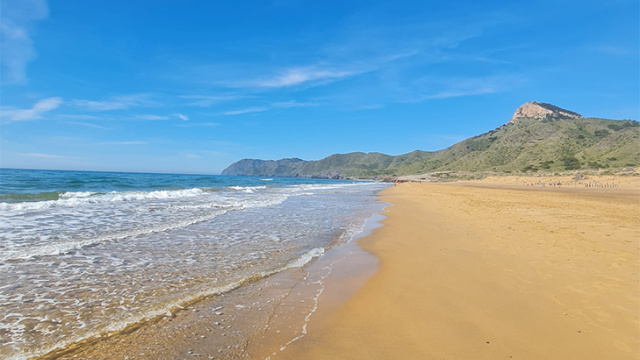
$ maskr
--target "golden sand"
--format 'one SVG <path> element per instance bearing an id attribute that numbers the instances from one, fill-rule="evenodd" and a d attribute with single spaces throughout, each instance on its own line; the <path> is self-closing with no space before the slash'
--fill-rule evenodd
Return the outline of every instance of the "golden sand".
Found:
<path id="1" fill-rule="evenodd" d="M 466 184 L 401 184 L 384 192 L 381 200 L 393 203 L 382 228 L 359 243 L 380 259 L 380 269 L 359 292 L 333 314 L 310 322 L 308 335 L 277 355 L 277 359 L 638 359 L 640 355 L 639 286 L 640 198 L 637 178 L 622 179 L 625 185 L 614 189 L 576 187 L 546 188 L 516 185 L 515 178 L 501 178 Z"/>

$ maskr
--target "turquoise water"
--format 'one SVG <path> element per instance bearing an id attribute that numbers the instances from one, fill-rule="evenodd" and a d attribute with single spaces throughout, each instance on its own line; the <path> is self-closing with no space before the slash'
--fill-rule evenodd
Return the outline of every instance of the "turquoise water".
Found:
<path id="1" fill-rule="evenodd" d="M 362 229 L 367 218 L 382 210 L 383 205 L 377 201 L 376 193 L 388 184 L 329 180 L 233 177 L 202 175 L 146 174 L 1 169 L 0 174 L 0 343 L 0 357 L 20 359 L 43 354 L 88 338 L 119 331 L 130 325 L 170 313 L 175 308 L 199 298 L 226 292 L 252 279 L 268 276 L 289 268 L 304 266 L 331 247 L 347 242 Z"/>
<path id="2" fill-rule="evenodd" d="M 268 178 L 204 175 L 165 174 L 103 172 L 68 171 L 34 170 L 0 169 L 0 202 L 41 201 L 60 199 L 60 195 L 66 192 L 84 192 L 105 193 L 110 192 L 172 190 L 199 188 L 206 189 L 220 189 L 232 186 L 241 186 L 246 187 L 266 185 L 275 186 L 285 186 L 307 184 L 332 184 L 349 183 L 348 181 L 315 179 L 281 178 Z"/>

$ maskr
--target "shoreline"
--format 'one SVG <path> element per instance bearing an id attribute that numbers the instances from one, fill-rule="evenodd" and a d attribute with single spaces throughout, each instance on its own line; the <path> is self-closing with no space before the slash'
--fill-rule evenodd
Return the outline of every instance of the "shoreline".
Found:
<path id="1" fill-rule="evenodd" d="M 382 192 L 382 201 L 393 203 L 383 227 L 358 243 L 381 260 L 379 271 L 350 299 L 332 315 L 311 321 L 308 336 L 283 352 L 277 359 L 381 359 L 396 358 L 479 359 L 602 358 L 635 359 L 640 353 L 639 278 L 637 266 L 639 262 L 640 216 L 637 212 L 640 199 L 638 179 L 631 180 L 623 189 L 524 188 L 488 181 L 472 181 L 461 183 L 406 183 Z"/>
<path id="2" fill-rule="evenodd" d="M 383 191 L 379 200 L 390 204 L 375 229 L 370 228 L 345 245 L 333 248 L 304 268 L 288 270 L 186 308 L 173 316 L 130 333 L 101 341 L 89 348 L 67 354 L 59 358 L 109 359 L 113 358 L 170 359 L 175 358 L 282 359 L 438 358 L 447 359 L 470 358 L 599 358 L 603 356 L 632 359 L 640 353 L 640 345 L 630 337 L 640 334 L 638 307 L 638 271 L 622 276 L 619 270 L 639 261 L 640 217 L 636 214 L 611 222 L 596 221 L 597 216 L 618 217 L 616 211 L 593 210 L 590 205 L 597 204 L 635 210 L 640 202 L 640 187 L 631 185 L 620 189 L 591 189 L 526 187 L 482 180 L 450 183 L 406 183 Z M 591 246 L 599 246 L 594 240 L 612 237 L 602 233 L 603 229 L 621 233 L 624 244 L 604 250 L 621 254 L 617 267 L 581 252 L 593 252 L 585 245 L 562 243 L 562 236 L 581 236 Z M 524 243 L 522 250 L 513 242 L 549 234 L 534 227 L 553 225 L 551 238 L 544 244 Z M 582 273 L 566 266 L 571 260 L 588 264 L 583 270 L 597 265 L 608 271 Z M 607 298 L 618 310 L 606 309 Z M 570 226 L 591 226 L 579 232 Z M 606 328 L 607 321 L 617 323 L 615 328 Z M 619 288 L 604 290 L 609 282 Z M 585 301 L 582 294 L 596 291 Z M 562 214 L 560 223 L 552 218 Z M 506 218 L 493 217 L 495 211 Z M 561 259 L 569 253 L 574 259 Z"/>
<path id="3" fill-rule="evenodd" d="M 32 359 L 71 359 L 75 358 L 98 359 L 155 359 L 192 358 L 262 359 L 272 356 L 306 335 L 306 327 L 312 315 L 333 311 L 350 297 L 377 271 L 377 258 L 357 246 L 357 239 L 368 236 L 373 230 L 379 227 L 384 215 L 377 213 L 366 219 L 361 230 L 353 235 L 347 243 L 332 246 L 321 256 L 314 259 L 302 267 L 293 267 L 245 284 L 227 292 L 202 298 L 177 309 L 169 316 L 162 316 L 131 326 L 123 331 L 85 341 Z M 324 296 L 326 279 L 337 275 L 344 281 L 332 281 L 332 284 L 340 284 L 341 291 L 334 291 L 332 285 L 328 286 L 330 294 Z M 317 305 L 321 294 L 324 300 L 333 299 L 333 306 L 325 303 L 320 310 Z"/>

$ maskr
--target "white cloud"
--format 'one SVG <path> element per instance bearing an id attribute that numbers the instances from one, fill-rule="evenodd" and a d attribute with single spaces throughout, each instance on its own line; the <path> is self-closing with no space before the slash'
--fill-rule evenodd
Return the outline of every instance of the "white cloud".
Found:
<path id="1" fill-rule="evenodd" d="M 298 67 L 284 70 L 281 74 L 269 78 L 251 81 L 249 85 L 253 87 L 276 88 L 293 86 L 314 81 L 319 81 L 336 80 L 358 74 L 359 72 L 330 69 L 318 69 L 314 67 Z"/>
<path id="2" fill-rule="evenodd" d="M 36 58 L 36 52 L 33 47 L 31 36 L 33 32 L 33 26 L 36 21 L 44 19 L 48 16 L 48 8 L 45 0 L 4 0 L 0 2 L 0 47 L 2 50 L 2 55 L 0 61 L 3 71 L 3 81 L 10 83 L 25 83 L 27 78 L 26 73 L 27 63 Z"/>
<path id="3" fill-rule="evenodd" d="M 15 155 L 26 157 L 40 158 L 53 159 L 70 159 L 74 157 L 72 157 L 64 156 L 52 154 L 38 153 L 19 153 Z"/>
<path id="4" fill-rule="evenodd" d="M 120 141 L 104 142 L 98 143 L 95 145 L 146 145 L 147 143 L 148 142 L 136 140 L 138 141 Z"/>
<path id="5" fill-rule="evenodd" d="M 83 126 L 97 129 L 106 130 L 110 130 L 109 128 L 99 125 L 91 123 L 75 121 L 67 121 L 66 123 L 70 124 Z"/>
<path id="6" fill-rule="evenodd" d="M 161 116 L 155 115 L 145 114 L 143 115 L 137 115 L 136 118 L 142 120 L 167 120 L 170 118 L 167 116 Z"/>
<path id="7" fill-rule="evenodd" d="M 207 127 L 219 126 L 219 124 L 218 123 L 210 122 L 202 122 L 198 123 L 196 122 L 192 122 L 190 123 L 185 123 L 177 124 L 177 126 L 182 127 L 198 127 L 202 126 Z"/>
<path id="8" fill-rule="evenodd" d="M 282 102 L 278 102 L 271 104 L 272 109 L 273 108 L 283 108 L 304 107 L 309 107 L 318 106 L 321 104 L 312 102 L 303 103 L 292 100 L 290 101 Z"/>
<path id="9" fill-rule="evenodd" d="M 181 98 L 194 100 L 196 101 L 186 104 L 190 106 L 207 107 L 211 107 L 213 104 L 245 98 L 247 96 L 227 95 L 215 96 L 193 95 L 189 95 L 187 96 L 181 96 Z"/>
<path id="10" fill-rule="evenodd" d="M 26 121 L 40 119 L 44 113 L 56 109 L 63 103 L 63 99 L 58 97 L 54 97 L 41 100 L 34 104 L 32 108 L 28 109 L 10 109 L 4 108 L 0 110 L 0 118 L 8 122 Z"/>
<path id="11" fill-rule="evenodd" d="M 191 150 L 186 150 L 179 152 L 179 155 L 189 158 L 196 159 L 208 158 L 221 156 L 225 155 L 229 155 L 225 152 L 219 151 L 206 150 L 202 150 L 190 149 Z"/>
<path id="12" fill-rule="evenodd" d="M 297 86 L 300 85 L 312 85 L 314 86 L 324 84 L 360 74 L 366 72 L 374 70 L 374 68 L 368 66 L 352 66 L 358 70 L 343 70 L 335 68 L 331 68 L 324 65 L 313 65 L 301 67 L 292 67 L 284 69 L 274 75 L 245 80 L 220 81 L 216 83 L 233 88 L 269 88 L 273 89 Z"/>
<path id="13" fill-rule="evenodd" d="M 58 114 L 57 113 L 56 118 L 76 119 L 81 120 L 92 120 L 99 119 L 97 116 L 81 114 Z"/>
<path id="14" fill-rule="evenodd" d="M 516 74 L 509 74 L 507 75 L 492 76 L 472 78 L 448 78 L 444 79 L 432 78 L 421 78 L 414 82 L 422 91 L 423 95 L 411 98 L 402 102 L 418 102 L 430 99 L 443 99 L 457 97 L 482 95 L 496 93 L 505 92 L 523 85 L 527 80 L 520 75 Z"/>
<path id="15" fill-rule="evenodd" d="M 184 121 L 188 121 L 189 119 L 190 118 L 186 115 L 178 113 L 175 113 L 177 114 L 173 114 L 182 120 Z"/>
<path id="16" fill-rule="evenodd" d="M 444 99 L 448 98 L 457 97 L 488 94 L 494 93 L 500 91 L 500 90 L 494 87 L 485 85 L 482 85 L 477 87 L 471 88 L 456 88 L 442 91 L 431 95 L 427 95 L 426 98 L 437 99 Z"/>
<path id="17" fill-rule="evenodd" d="M 306 107 L 319 106 L 319 103 L 309 102 L 298 102 L 294 100 L 289 101 L 272 103 L 270 106 L 252 107 L 242 109 L 223 112 L 221 115 L 228 116 L 262 112 L 277 108 L 281 108 L 285 109 L 287 108 L 302 107 Z"/>
<path id="18" fill-rule="evenodd" d="M 270 108 L 264 107 L 251 107 L 253 108 L 248 108 L 231 111 L 224 112 L 222 115 L 229 116 L 233 115 L 237 115 L 249 113 L 254 113 L 267 111 Z"/>
<path id="19" fill-rule="evenodd" d="M 121 110 L 128 109 L 132 107 L 155 106 L 158 104 L 149 100 L 147 94 L 135 94 L 131 95 L 115 96 L 108 100 L 97 101 L 89 100 L 73 100 L 73 105 L 92 111 L 100 111 Z"/>

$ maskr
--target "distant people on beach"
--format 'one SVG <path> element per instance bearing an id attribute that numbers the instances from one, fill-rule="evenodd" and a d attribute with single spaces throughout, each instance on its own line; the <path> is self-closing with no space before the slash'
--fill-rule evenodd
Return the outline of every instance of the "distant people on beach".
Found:
<path id="1" fill-rule="evenodd" d="M 540 181 L 536 182 L 532 181 L 529 182 L 521 180 L 520 181 L 516 180 L 515 185 L 527 186 L 544 187 L 558 187 L 573 186 L 575 189 L 579 186 L 587 188 L 614 189 L 619 189 L 620 185 L 614 182 L 608 183 L 610 182 L 586 181 L 566 181 L 546 182 Z"/>

